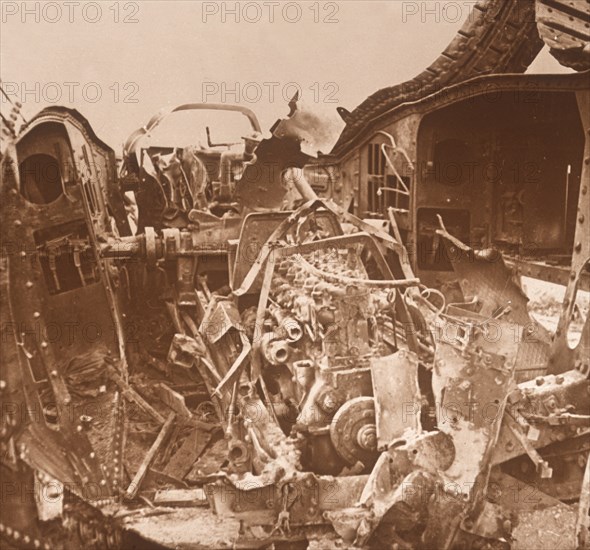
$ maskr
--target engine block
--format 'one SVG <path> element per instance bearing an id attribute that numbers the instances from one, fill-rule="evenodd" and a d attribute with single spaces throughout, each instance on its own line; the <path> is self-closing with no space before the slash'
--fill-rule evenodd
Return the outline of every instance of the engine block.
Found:
<path id="1" fill-rule="evenodd" d="M 357 466 L 362 470 L 371 465 L 376 456 L 376 446 L 370 365 L 371 358 L 385 356 L 397 350 L 391 333 L 395 322 L 396 289 L 372 288 L 357 244 L 345 247 L 319 248 L 311 253 L 288 256 L 280 261 L 272 279 L 261 347 L 264 363 L 263 376 L 273 395 L 274 406 L 282 426 L 305 442 L 302 458 L 304 466 L 313 464 L 318 473 L 339 473 L 343 467 Z M 344 405 L 363 397 L 368 398 L 370 403 L 363 406 L 371 413 L 341 438 L 347 417 L 357 417 L 356 410 L 349 412 Z"/>

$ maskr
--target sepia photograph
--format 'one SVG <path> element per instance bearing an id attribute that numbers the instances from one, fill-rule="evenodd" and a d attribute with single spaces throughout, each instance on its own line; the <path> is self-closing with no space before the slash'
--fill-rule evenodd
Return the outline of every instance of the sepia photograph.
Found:
<path id="1" fill-rule="evenodd" d="M 590 550 L 590 0 L 26 0 L 0 0 L 0 549 L 13 550 Z"/>

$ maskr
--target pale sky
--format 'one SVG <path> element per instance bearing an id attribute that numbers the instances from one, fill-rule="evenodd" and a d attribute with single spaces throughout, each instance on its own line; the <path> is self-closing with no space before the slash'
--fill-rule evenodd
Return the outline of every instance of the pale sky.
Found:
<path id="1" fill-rule="evenodd" d="M 300 86 L 306 105 L 338 125 L 337 105 L 351 110 L 375 90 L 405 81 L 426 68 L 447 45 L 473 6 L 473 0 L 384 1 L 294 2 L 270 2 L 124 1 L 105 0 L 98 2 L 3 2 L 0 41 L 0 77 L 12 98 L 23 102 L 23 113 L 28 119 L 46 105 L 59 104 L 78 109 L 90 122 L 99 137 L 120 153 L 120 145 L 133 130 L 144 125 L 153 113 L 166 106 L 189 102 L 214 102 L 241 103 L 255 110 L 264 130 L 288 112 L 285 99 Z M 535 72 L 565 72 L 545 50 L 530 69 Z M 7 102 L 2 98 L 3 112 Z"/>

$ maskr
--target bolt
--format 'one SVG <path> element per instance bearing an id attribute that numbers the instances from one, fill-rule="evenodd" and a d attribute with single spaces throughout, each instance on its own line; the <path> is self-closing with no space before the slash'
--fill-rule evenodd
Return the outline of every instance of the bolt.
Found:
<path id="1" fill-rule="evenodd" d="M 376 433 L 376 426 L 373 424 L 369 424 L 362 427 L 357 434 L 357 442 L 360 447 L 364 449 L 370 450 L 374 450 L 377 446 Z"/>
<path id="2" fill-rule="evenodd" d="M 31 288 L 33 287 L 33 283 L 31 281 L 27 281 L 25 284 L 26 288 L 30 289 Z"/>
<path id="3" fill-rule="evenodd" d="M 561 383 L 562 385 L 564 381 L 564 377 L 560 375 L 559 375 L 555 378 L 555 382 L 560 385 Z"/>
<path id="4" fill-rule="evenodd" d="M 543 385 L 544 384 L 544 380 L 543 377 L 537 377 L 536 380 L 536 385 L 539 386 Z"/>
<path id="5" fill-rule="evenodd" d="M 40 313 L 36 311 L 33 313 L 33 317 L 35 318 L 39 318 L 40 317 Z"/>
<path id="6" fill-rule="evenodd" d="M 18 219 L 14 221 L 14 225 L 18 227 L 22 225 L 22 222 Z"/>

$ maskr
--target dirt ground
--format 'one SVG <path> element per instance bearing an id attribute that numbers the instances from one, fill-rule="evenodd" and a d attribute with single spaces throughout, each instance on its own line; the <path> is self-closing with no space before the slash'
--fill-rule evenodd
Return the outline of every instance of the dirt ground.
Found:
<path id="1" fill-rule="evenodd" d="M 575 540 L 575 527 L 577 510 L 576 506 L 562 504 L 548 509 L 522 513 L 519 522 L 513 531 L 514 540 L 512 544 L 512 550 L 576 550 L 577 546 Z M 316 540 L 309 545 L 309 550 L 356 550 L 345 545 L 339 540 Z"/>
<path id="2" fill-rule="evenodd" d="M 575 540 L 575 529 L 577 506 L 563 504 L 540 511 L 521 513 L 519 525 L 515 529 L 513 534 L 515 541 L 512 546 L 512 550 L 575 550 L 577 546 Z"/>
<path id="3" fill-rule="evenodd" d="M 132 529 L 141 536 L 144 540 L 166 545 L 167 548 L 188 549 L 229 549 L 233 547 L 232 541 L 238 536 L 239 522 L 230 518 L 221 518 L 215 515 L 207 508 L 194 508 L 187 509 L 170 508 L 168 513 L 152 515 L 148 512 L 129 517 L 127 523 L 133 525 Z"/>
<path id="4" fill-rule="evenodd" d="M 529 298 L 528 308 L 530 312 L 538 322 L 551 331 L 555 331 L 559 318 L 562 307 L 562 303 L 565 291 L 565 287 L 557 284 L 541 281 L 534 279 L 522 277 L 522 286 L 525 293 Z M 568 338 L 570 345 L 574 345 L 578 341 L 583 325 L 584 321 L 588 314 L 590 302 L 590 292 L 578 291 Z"/>

